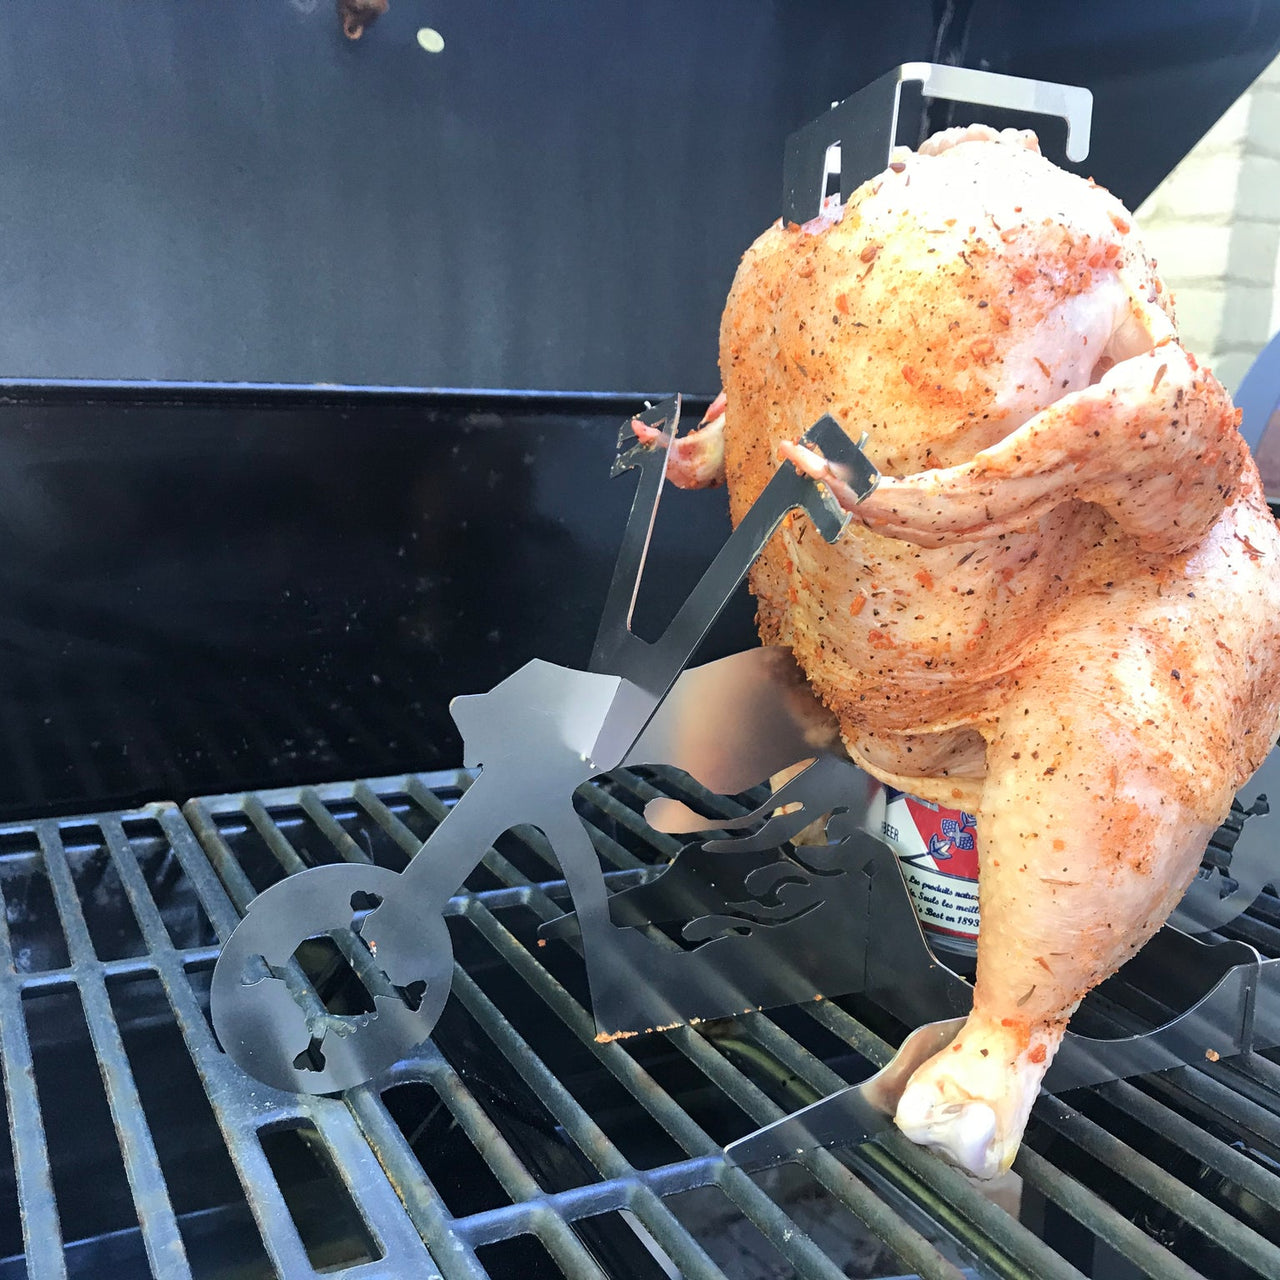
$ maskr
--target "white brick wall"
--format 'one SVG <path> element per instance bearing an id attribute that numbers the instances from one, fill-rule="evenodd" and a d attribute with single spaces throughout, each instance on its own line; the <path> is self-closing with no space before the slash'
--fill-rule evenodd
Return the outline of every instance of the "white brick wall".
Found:
<path id="1" fill-rule="evenodd" d="M 1277 59 L 1231 108 L 1136 212 L 1144 238 L 1176 300 L 1181 334 L 1186 345 L 1211 366 L 1224 383 L 1234 390 L 1258 352 L 1280 325 L 1280 63 Z"/>

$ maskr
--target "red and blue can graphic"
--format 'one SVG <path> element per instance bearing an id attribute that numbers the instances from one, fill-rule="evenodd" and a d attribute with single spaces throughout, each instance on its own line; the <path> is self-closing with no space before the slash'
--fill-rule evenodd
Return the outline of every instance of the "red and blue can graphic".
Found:
<path id="1" fill-rule="evenodd" d="M 882 835 L 897 855 L 905 881 L 924 929 L 931 939 L 951 949 L 973 953 L 980 925 L 978 894 L 978 848 L 975 816 L 960 810 L 948 809 L 889 788 Z"/>

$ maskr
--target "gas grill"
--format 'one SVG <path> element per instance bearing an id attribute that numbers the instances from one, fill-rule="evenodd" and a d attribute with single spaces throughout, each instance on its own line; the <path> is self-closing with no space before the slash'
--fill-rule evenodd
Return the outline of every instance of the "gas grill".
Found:
<path id="1" fill-rule="evenodd" d="M 600 1043 L 575 938 L 538 931 L 573 905 L 553 851 L 536 827 L 511 829 L 487 853 L 445 911 L 456 963 L 449 1000 L 425 1049 L 339 1097 L 278 1092 L 243 1073 L 220 1049 L 208 1012 L 214 962 L 254 896 L 306 868 L 350 862 L 401 871 L 473 781 L 445 707 L 452 694 L 483 691 L 533 657 L 580 667 L 599 612 L 631 489 L 605 484 L 618 422 L 652 396 L 166 384 L 0 383 L 0 1173 L 0 1279 L 309 1277 L 576 1280 L 976 1277 L 1248 1280 L 1280 1276 L 1280 1050 L 1269 1050 L 1039 1098 L 1012 1174 L 982 1187 L 897 1134 L 750 1175 L 724 1161 L 724 1145 L 883 1066 L 910 1028 L 866 997 L 841 997 Z M 237 377 L 315 302 L 298 284 L 322 277 L 353 317 L 411 315 L 427 352 L 376 353 L 346 332 L 300 338 L 290 376 L 422 377 L 439 368 L 526 384 L 625 385 L 633 357 L 650 377 L 685 382 L 724 293 L 705 263 L 725 269 L 777 197 L 757 158 L 819 104 L 917 49 L 927 27 L 938 61 L 963 61 L 969 35 L 1012 71 L 1097 81 L 1098 175 L 1134 204 L 1264 63 L 1280 37 L 1269 14 L 1226 28 L 1219 6 L 1202 6 L 1148 49 L 1146 18 L 1106 50 L 1075 51 L 1078 5 L 1040 24 L 938 4 L 917 33 L 831 5 L 846 40 L 799 7 L 782 6 L 740 57 L 737 81 L 766 87 L 767 108 L 713 93 L 694 111 L 604 25 L 554 92 L 516 92 L 521 123 L 495 165 L 521 200 L 493 200 L 495 161 L 465 128 L 450 138 L 395 63 L 376 94 L 328 68 L 314 86 L 230 83 L 236 103 L 262 103 L 291 154 L 315 127 L 316 96 L 364 128 L 360 146 L 339 146 L 304 181 L 316 210 L 352 210 L 346 191 L 416 207 L 433 234 L 352 254 L 348 225 L 323 254 L 317 228 L 279 237 L 291 199 L 244 199 L 254 246 L 275 244 L 279 266 L 246 257 L 247 297 L 274 290 L 291 305 L 247 317 L 234 289 L 189 290 L 187 224 L 116 241 L 120 279 L 142 279 L 138 314 L 182 314 L 192 331 L 141 368 L 209 369 Z M 716 797 L 674 770 L 614 770 L 578 793 L 579 807 L 612 892 L 654 880 L 680 847 L 641 819 L 648 801 L 666 795 L 729 821 L 767 796 Z M 636 615 L 639 634 L 683 597 L 728 529 L 723 496 L 669 494 Z M 1165 1023 L 1198 994 L 1141 955 L 1089 997 L 1072 1026 L 1099 1037 Z M 562 157 L 535 154 L 557 124 L 613 100 L 615 44 L 640 68 L 647 144 L 595 127 Z M 476 137 L 510 127 L 500 87 L 534 64 L 524 41 L 458 12 L 459 43 L 498 51 L 471 105 Z M 371 1012 L 370 992 L 322 936 L 296 953 L 319 1001 L 336 1014 Z M 1271 888 L 1211 942 L 1235 939 L 1280 958 L 1280 899 Z M 19 271 L 28 311 L 102 281 L 69 256 L 69 275 Z M 716 625 L 699 661 L 754 644 L 751 603 L 743 593 Z M 699 86 L 725 41 L 721 17 L 690 18 L 688 70 Z M 598 194 L 626 264 L 571 256 L 608 240 L 572 221 Z M 661 220 L 612 161 L 672 171 Z M 222 16 L 192 16 L 181 66 L 221 44 Z M 114 148 L 83 147 L 128 173 L 135 134 L 150 175 L 152 136 L 132 129 Z M 584 357 L 601 315 L 634 298 L 635 321 Z M 515 248 L 531 226 L 540 251 L 568 249 L 557 270 L 531 273 Z M 435 255 L 481 278 L 483 324 Z M 157 116 L 205 118 L 177 76 Z M 1228 873 L 1240 816 L 1216 835 L 1205 865 Z M 725 218 L 703 219 L 706 186 L 747 194 Z M 91 227 L 28 255 L 61 264 L 67 242 L 100 243 L 96 207 Z M 1166 71 L 1203 45 L 1197 94 Z M 74 98 L 96 77 L 33 71 Z M 591 200 L 566 188 L 565 158 L 591 178 Z M 70 0 L 80 27 L 124 21 Z M 36 334 L 24 367 L 45 369 L 50 334 Z M 696 213 L 720 238 L 673 236 Z M 279 14 L 259 21 L 258 46 L 277 47 Z M 93 92 L 67 115 L 92 121 L 105 114 Z M 493 222 L 482 253 L 472 235 L 477 207 Z M 427 304 L 393 286 L 421 275 Z M 1138 146 L 1126 122 L 1159 119 Z M 661 273 L 638 293 L 631 266 Z M 399 0 L 379 31 L 410 20 Z"/>
<path id="2" fill-rule="evenodd" d="M 820 1277 L 1271 1277 L 1280 1275 L 1280 1073 L 1273 1051 L 1039 1100 L 1010 1184 L 994 1197 L 898 1135 L 753 1177 L 723 1164 L 721 1145 L 883 1064 L 907 1029 L 870 1003 L 839 999 L 608 1044 L 596 1043 L 580 956 L 564 941 L 538 946 L 537 927 L 568 902 L 553 856 L 535 829 L 513 832 L 490 851 L 447 913 L 457 960 L 452 997 L 425 1053 L 337 1099 L 278 1093 L 245 1077 L 219 1050 L 207 1019 L 209 975 L 219 947 L 254 894 L 303 868 L 346 859 L 400 870 L 471 780 L 463 771 L 223 795 L 72 819 L 51 818 L 0 827 L 0 883 L 7 907 L 0 935 L 0 1030 L 9 1138 L 0 1156 L 0 1276 L 220 1277 L 338 1275 L 366 1277 Z M 612 889 L 638 883 L 674 854 L 674 841 L 648 831 L 639 812 L 658 793 L 742 813 L 678 776 L 620 770 L 592 788 L 583 811 Z M 1171 1016 L 1158 980 L 1131 967 L 1090 999 L 1090 1026 Z M 1269 893 L 1228 934 L 1280 955 L 1280 900 Z M 323 956 L 307 969 L 330 1008 L 354 1009 L 362 995 L 351 971 Z"/>

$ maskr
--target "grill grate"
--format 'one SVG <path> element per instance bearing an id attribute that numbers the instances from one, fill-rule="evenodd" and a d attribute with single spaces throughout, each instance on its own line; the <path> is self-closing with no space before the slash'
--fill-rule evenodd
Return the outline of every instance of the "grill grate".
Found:
<path id="1" fill-rule="evenodd" d="M 322 862 L 359 859 L 400 870 L 470 780 L 459 772 L 210 798 L 76 820 L 50 819 L 0 828 L 0 1042 L 11 1148 L 0 1156 L 0 1277 L 356 1275 L 360 1277 L 526 1277 L 987 1276 L 1280 1277 L 1280 1068 L 1271 1054 L 1198 1065 L 1038 1102 L 1015 1172 L 1016 1215 L 895 1133 L 839 1158 L 827 1153 L 753 1178 L 722 1164 L 720 1145 L 884 1062 L 904 1029 L 868 1002 L 841 999 L 601 1046 L 595 1042 L 580 957 L 563 941 L 537 946 L 536 927 L 565 908 L 566 892 L 550 850 L 532 827 L 507 833 L 448 907 L 457 964 L 452 995 L 426 1053 L 339 1100 L 289 1096 L 246 1080 L 218 1050 L 207 1021 L 207 980 L 219 946 L 252 896 L 277 879 Z M 653 775 L 622 771 L 591 791 L 583 810 L 613 886 L 648 878 L 676 848 L 638 818 L 655 789 Z M 1113 982 L 1093 1014 L 1115 1025 L 1160 1012 L 1152 993 Z M 1269 895 L 1231 932 L 1280 955 L 1280 900 Z M 704 808 L 711 800 L 664 779 L 662 788 Z"/>

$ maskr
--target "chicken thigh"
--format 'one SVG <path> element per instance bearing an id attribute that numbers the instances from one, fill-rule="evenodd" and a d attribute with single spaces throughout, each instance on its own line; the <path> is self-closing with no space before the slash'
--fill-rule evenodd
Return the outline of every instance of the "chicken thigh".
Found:
<path id="1" fill-rule="evenodd" d="M 889 785 L 979 817 L 981 926 L 973 1010 L 957 1041 L 914 1073 L 895 1117 L 905 1133 L 980 1176 L 993 1176 L 1012 1162 L 1040 1083 L 1078 1001 L 1143 945 L 1176 905 L 1233 796 L 1262 761 L 1280 729 L 1280 540 L 1226 391 L 1177 341 L 1172 305 L 1121 204 L 1102 189 L 1045 161 L 1032 134 L 975 127 L 943 133 L 895 160 L 830 217 L 768 229 L 742 258 L 720 330 L 724 410 L 671 458 L 673 478 L 703 483 L 721 445 L 733 519 L 740 519 L 778 465 L 799 465 L 844 495 L 840 475 L 794 441 L 823 412 L 860 437 L 884 479 L 865 503 L 843 498 L 857 521 L 843 541 L 828 545 L 799 514 L 783 525 L 752 572 L 762 641 L 791 647 L 814 689 L 837 716 L 848 755 Z"/>

